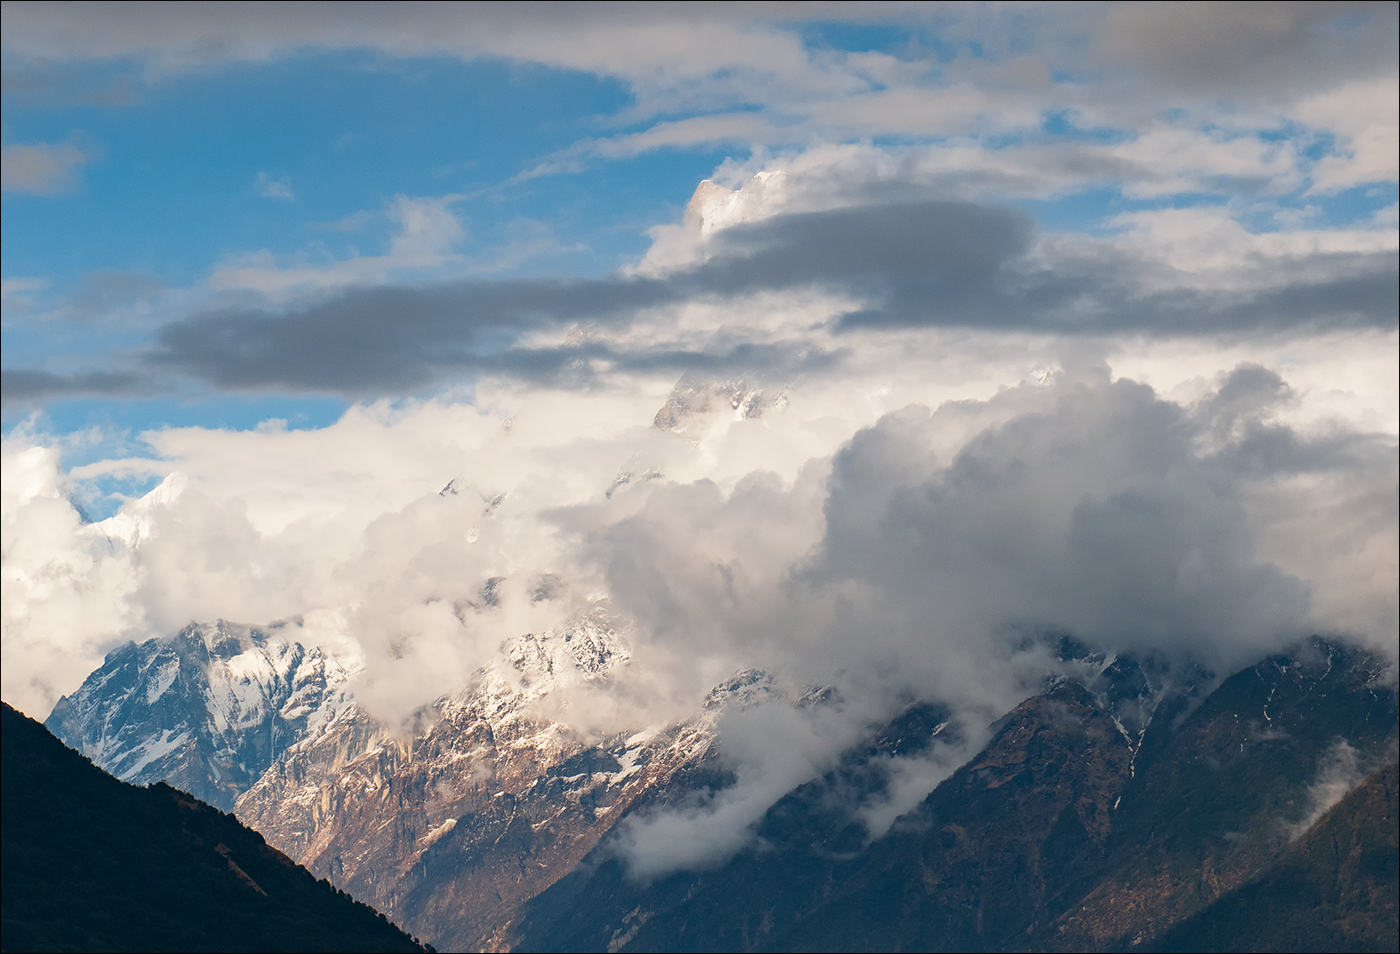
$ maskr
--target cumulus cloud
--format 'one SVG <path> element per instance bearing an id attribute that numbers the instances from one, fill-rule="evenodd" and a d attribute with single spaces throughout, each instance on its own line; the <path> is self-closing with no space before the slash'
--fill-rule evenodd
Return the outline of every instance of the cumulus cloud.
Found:
<path id="1" fill-rule="evenodd" d="M 0 669 L 5 699 L 37 718 L 43 718 L 60 693 L 69 691 L 100 663 L 104 653 L 134 621 L 135 611 L 129 601 L 134 580 L 120 561 L 112 559 L 105 541 L 85 534 L 81 516 L 68 497 L 57 450 L 33 445 L 22 433 L 5 437 L 0 455 L 4 481 L 0 481 L 0 529 L 3 551 L 3 664 Z"/>
<path id="2" fill-rule="evenodd" d="M 311 431 L 174 429 L 148 435 L 155 457 L 90 464 L 65 477 L 54 452 L 19 434 L 6 444 L 6 694 L 37 713 L 74 685 L 114 642 L 167 632 L 193 619 L 303 617 L 308 639 L 348 640 L 367 661 L 357 692 L 371 711 L 393 722 L 463 683 L 509 636 L 556 627 L 602 604 L 627 630 L 633 658 L 607 700 L 582 698 L 550 710 L 592 731 L 632 729 L 693 713 L 709 689 L 746 665 L 776 673 L 793 699 L 807 686 L 828 686 L 842 702 L 800 712 L 785 701 L 724 717 L 719 730 L 735 786 L 628 829 L 639 875 L 717 862 L 746 843 L 750 826 L 784 791 L 827 768 L 849 741 L 914 699 L 948 705 L 968 739 L 1038 686 L 1053 662 L 1037 634 L 1068 631 L 1106 647 L 1231 670 L 1309 630 L 1349 634 L 1393 655 L 1396 531 L 1395 437 L 1300 413 L 1312 398 L 1259 365 L 1243 365 L 1183 402 L 1089 363 L 1053 362 L 1032 342 L 1001 337 L 985 344 L 1005 365 L 930 352 L 903 376 L 884 360 L 789 381 L 712 382 L 629 376 L 587 393 L 522 388 L 501 380 L 468 403 L 358 407 L 332 427 Z M 141 466 L 168 475 L 159 490 L 98 525 L 85 525 L 66 495 L 83 481 Z M 957 762 L 894 766 L 898 804 L 909 803 Z M 877 828 L 890 812 L 867 805 L 867 821 Z"/>
<path id="3" fill-rule="evenodd" d="M 987 401 L 902 409 L 861 430 L 829 460 L 819 493 L 748 478 L 726 498 L 702 487 L 657 488 L 641 511 L 597 532 L 614 604 L 654 641 L 634 658 L 657 659 L 659 642 L 692 666 L 696 681 L 741 661 L 784 673 L 795 685 L 832 686 L 849 707 L 823 712 L 824 728 L 783 703 L 762 707 L 777 726 L 739 737 L 726 759 L 736 772 L 734 786 L 634 821 L 620 836 L 634 876 L 646 879 L 675 868 L 718 865 L 748 842 L 751 826 L 783 792 L 830 766 L 842 747 L 811 742 L 824 731 L 849 741 L 912 698 L 947 704 L 972 736 L 1031 692 L 1054 663 L 1037 638 L 1065 631 L 1112 651 L 1154 656 L 1177 668 L 1190 661 L 1226 674 L 1315 629 L 1337 632 L 1337 620 L 1311 607 L 1313 596 L 1358 600 L 1368 606 L 1368 622 L 1350 631 L 1393 659 L 1394 586 L 1372 574 L 1366 562 L 1397 540 L 1394 509 L 1319 512 L 1319 531 L 1339 519 L 1378 549 L 1339 555 L 1360 585 L 1292 575 L 1261 558 L 1259 536 L 1278 516 L 1274 484 L 1284 473 L 1347 474 L 1354 493 L 1394 496 L 1395 470 L 1378 455 L 1362 466 L 1337 435 L 1310 441 L 1266 419 L 1289 392 L 1277 376 L 1257 366 L 1241 366 L 1207 399 L 1184 408 L 1133 382 L 1091 373 L 1053 386 L 1024 384 Z M 927 765 L 900 765 L 906 808 L 958 764 L 956 753 Z M 1265 432 L 1291 443 L 1296 453 L 1262 464 L 1257 446 Z M 895 816 L 875 808 L 865 813 L 876 828 Z M 1316 496 L 1294 486 L 1298 504 Z"/>

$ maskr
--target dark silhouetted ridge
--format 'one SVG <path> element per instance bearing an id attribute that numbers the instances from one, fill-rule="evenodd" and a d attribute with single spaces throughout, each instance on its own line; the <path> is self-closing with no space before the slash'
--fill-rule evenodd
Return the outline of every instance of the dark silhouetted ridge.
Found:
<path id="1" fill-rule="evenodd" d="M 39 724 L 3 704 L 3 788 L 1 792 L 3 881 L 0 885 L 1 951 L 420 951 L 425 949 L 381 915 L 313 876 L 230 816 L 164 783 L 141 789 L 113 778 L 64 745 Z"/>

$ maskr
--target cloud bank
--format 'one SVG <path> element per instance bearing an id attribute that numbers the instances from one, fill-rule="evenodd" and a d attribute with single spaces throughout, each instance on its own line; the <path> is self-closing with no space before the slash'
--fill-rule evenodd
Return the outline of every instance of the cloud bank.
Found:
<path id="1" fill-rule="evenodd" d="M 1392 230 L 1252 235 L 1224 216 L 1198 211 L 1135 214 L 1111 238 L 1039 233 L 1031 217 L 1006 206 L 925 198 L 918 183 L 874 181 L 885 200 L 808 211 L 809 194 L 761 175 L 736 192 L 705 183 L 692 203 L 701 205 L 681 232 L 661 233 L 651 255 L 636 269 L 597 279 L 524 278 L 423 284 L 354 286 L 288 305 L 222 308 L 170 322 L 136 364 L 116 372 L 62 375 L 31 369 L 6 370 L 5 400 L 33 401 L 52 395 L 153 392 L 185 379 L 215 389 L 317 392 L 364 398 L 429 389 L 465 377 L 506 374 L 530 381 L 586 383 L 605 373 L 700 370 L 719 375 L 760 368 L 790 375 L 864 345 L 864 338 L 893 330 L 927 328 L 1070 336 L 1230 337 L 1393 329 L 1400 311 Z M 255 282 L 265 288 L 344 281 L 330 273 L 305 276 L 262 269 Z M 775 308 L 755 323 L 756 300 L 805 303 L 781 321 Z M 418 203 L 413 208 L 436 222 L 443 209 Z M 442 241 L 431 238 L 429 256 L 440 261 Z M 714 317 L 697 321 L 697 306 L 707 307 Z M 364 258 L 355 270 L 380 266 Z"/>
<path id="2" fill-rule="evenodd" d="M 439 402 L 358 410 L 324 431 L 225 432 L 190 429 L 149 436 L 161 458 L 93 466 L 66 477 L 55 454 L 19 434 L 5 441 L 5 694 L 40 714 L 120 639 L 164 633 L 192 619 L 301 617 L 306 639 L 355 646 L 367 662 L 357 697 L 391 723 L 462 683 L 510 636 L 560 625 L 603 601 L 628 628 L 633 660 L 607 701 L 580 696 L 569 710 L 583 731 L 630 729 L 693 713 L 710 689 L 744 666 L 775 673 L 786 687 L 828 686 L 842 702 L 811 716 L 780 707 L 724 723 L 741 784 L 715 801 L 657 820 L 679 864 L 703 864 L 740 845 L 766 805 L 837 757 L 844 743 L 913 699 L 947 704 L 970 735 L 1033 691 L 1051 664 L 1042 636 L 1068 631 L 1095 645 L 1228 672 L 1312 630 L 1343 634 L 1395 657 L 1396 438 L 1298 414 L 1303 398 L 1265 367 L 1241 365 L 1188 404 L 1093 365 L 1007 379 L 982 364 L 979 378 L 910 383 L 882 396 L 871 377 L 827 375 L 810 382 L 686 385 L 667 395 L 664 378 L 592 393 L 500 390 L 469 405 Z M 160 488 L 102 524 L 85 524 L 68 496 L 100 471 L 144 466 L 167 474 Z M 662 831 L 634 830 L 640 854 Z M 986 396 L 940 402 L 939 388 Z"/>

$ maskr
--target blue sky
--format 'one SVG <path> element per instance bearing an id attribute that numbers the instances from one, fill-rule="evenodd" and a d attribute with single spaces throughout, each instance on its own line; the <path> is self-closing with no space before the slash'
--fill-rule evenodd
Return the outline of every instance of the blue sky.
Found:
<path id="1" fill-rule="evenodd" d="M 555 625 L 527 600 L 506 621 L 438 619 L 444 592 L 471 601 L 481 579 L 572 575 L 574 595 L 612 593 L 665 658 L 672 636 L 705 648 L 684 679 L 721 678 L 755 645 L 788 658 L 749 616 L 712 627 L 707 563 L 686 549 L 636 557 L 661 540 L 709 539 L 715 560 L 749 568 L 759 606 L 772 567 L 811 567 L 841 508 L 839 461 L 875 453 L 872 501 L 945 474 L 961 448 L 997 473 L 1022 474 L 1032 450 L 997 441 L 1045 427 L 1051 488 L 1024 487 L 986 512 L 986 539 L 1004 539 L 1003 513 L 1038 528 L 1037 493 L 1061 493 L 1044 513 L 1086 513 L 1116 493 L 1159 493 L 1175 525 L 1205 528 L 1249 515 L 1239 548 L 1180 553 L 1183 566 L 1219 561 L 1217 615 L 1146 586 L 1204 646 L 1231 627 L 1262 645 L 1277 615 L 1239 618 L 1266 563 L 1310 593 L 1309 625 L 1393 638 L 1397 392 L 1397 21 L 1395 4 L 192 4 L 7 2 L 3 9 L 3 373 L 6 696 L 43 708 L 118 640 L 160 634 L 191 620 L 304 617 L 367 653 L 376 704 L 397 712 L 474 668 L 510 627 Z M 1132 586 L 1105 597 L 1092 566 L 1074 577 L 1086 627 L 1142 623 Z M 1077 559 L 1064 541 L 1016 557 L 1032 590 Z M 647 605 L 617 566 L 669 566 L 675 599 Z M 1190 438 L 1172 464 L 1132 436 L 1166 415 Z M 1071 457 L 1103 452 L 1125 483 L 1103 491 Z M 949 585 L 971 628 L 1003 625 L 990 608 Z M 386 632 L 416 632 L 424 648 L 401 658 L 383 649 Z M 837 622 L 813 618 L 811 631 L 836 634 L 818 661 L 843 666 Z M 510 500 L 499 518 L 473 511 L 474 497 Z M 1167 473 L 1214 474 L 1186 493 Z M 947 516 L 971 553 L 984 539 Z M 705 609 L 661 619 L 659 605 Z M 439 497 L 448 480 L 473 492 Z"/>
<path id="2" fill-rule="evenodd" d="M 596 165 L 584 173 L 513 179 L 576 141 L 616 129 L 612 118 L 632 101 L 619 81 L 527 63 L 435 57 L 404 62 L 367 52 L 346 52 L 152 78 L 142 77 L 139 63 L 74 64 L 66 81 L 83 90 L 124 87 L 123 102 L 94 104 L 32 94 L 6 99 L 6 142 L 77 142 L 92 156 L 56 194 L 6 193 L 3 223 L 4 275 L 43 284 L 25 293 L 19 316 L 4 329 L 7 367 L 105 364 L 114 353 L 143 345 L 160 316 L 147 311 L 160 292 L 200 287 L 219 262 L 234 254 L 267 250 L 277 259 L 324 262 L 385 252 L 395 228 L 387 209 L 398 196 L 461 195 L 451 209 L 465 233 L 456 244 L 468 273 L 596 275 L 614 270 L 645 252 L 648 226 L 676 218 L 688 192 L 726 156 L 716 149 L 676 150 Z M 61 432 L 97 425 L 138 431 L 150 426 L 192 424 L 249 428 L 268 418 L 285 418 L 294 426 L 323 425 L 337 418 L 347 402 L 325 396 L 209 394 L 197 389 L 178 398 L 129 401 L 77 397 L 47 406 L 47 424 Z M 59 309 L 85 296 L 92 302 L 78 321 L 24 319 Z M 28 419 L 33 408 L 6 405 L 5 430 Z M 104 281 L 119 286 L 104 294 L 93 289 Z"/>

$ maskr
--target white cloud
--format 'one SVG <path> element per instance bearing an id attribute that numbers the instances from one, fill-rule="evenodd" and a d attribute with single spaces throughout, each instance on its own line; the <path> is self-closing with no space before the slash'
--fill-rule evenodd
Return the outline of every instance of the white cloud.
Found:
<path id="1" fill-rule="evenodd" d="M 3 537 L 3 597 L 0 607 L 4 635 L 2 675 L 4 699 L 34 717 L 43 719 L 59 694 L 73 689 L 102 659 L 103 655 L 137 619 L 131 600 L 135 582 L 127 564 L 114 556 L 104 541 L 85 533 L 78 514 L 65 493 L 67 482 L 59 467 L 57 450 L 33 445 L 27 435 L 18 430 L 4 439 L 0 455 L 4 473 L 0 486 L 0 533 Z"/>
<path id="2" fill-rule="evenodd" d="M 743 661 L 800 669 L 807 679 L 853 663 L 850 641 L 819 616 L 836 605 L 817 592 L 794 608 L 783 581 L 823 536 L 829 456 L 858 430 L 912 403 L 945 409 L 896 440 L 909 454 L 911 488 L 948 468 L 959 448 L 995 447 L 997 429 L 1019 416 L 1052 413 L 1058 386 L 1024 385 L 998 399 L 998 388 L 1037 379 L 1037 368 L 1074 367 L 1082 346 L 1015 336 L 960 332 L 869 339 L 851 364 L 791 381 L 755 381 L 768 410 L 749 418 L 723 398 L 696 408 L 679 434 L 652 426 L 673 381 L 624 375 L 584 394 L 482 381 L 471 405 L 441 400 L 416 405 L 357 407 L 331 427 L 303 431 L 174 429 L 147 434 L 156 456 L 86 465 L 64 479 L 51 453 L 20 434 L 8 439 L 6 482 L 6 571 L 26 580 L 49 579 L 63 566 L 64 589 L 7 587 L 6 647 L 12 626 L 63 664 L 22 657 L 6 664 L 7 687 L 33 708 L 74 686 L 91 654 L 123 635 L 155 635 L 197 618 L 263 620 L 316 610 L 334 614 L 372 659 L 373 702 L 387 714 L 403 714 L 435 694 L 406 649 L 422 641 L 448 654 L 438 672 L 445 687 L 521 626 L 541 626 L 609 590 L 652 639 L 637 649 L 638 667 L 670 672 L 653 689 L 676 712 Z M 1373 495 L 1394 491 L 1376 458 L 1364 457 L 1237 487 L 1266 557 L 1312 584 L 1318 624 L 1375 634 L 1394 616 L 1394 588 L 1383 561 L 1395 529 L 1374 519 Z M 1013 483 L 987 508 L 959 502 L 968 534 L 948 543 L 976 565 L 977 533 L 1022 541 L 1028 574 L 1061 563 L 1055 534 L 1092 485 L 1111 502 L 1115 470 L 1081 442 L 1117 412 L 1106 390 L 1076 411 L 1059 404 L 1068 431 L 1047 431 L 1043 447 L 987 459 L 991 468 L 1042 458 L 1035 484 Z M 1274 415 L 1307 441 L 1355 430 L 1396 405 L 1393 347 L 1362 335 L 1321 342 L 1367 391 L 1346 398 L 1312 385 Z M 187 490 L 149 511 L 150 537 L 133 552 L 97 552 L 61 490 L 65 481 L 143 470 L 182 475 Z M 1211 393 L 1210 379 L 1239 360 L 1322 354 L 1318 344 L 1153 346 L 1109 359 L 1154 374 L 1157 388 L 1189 402 Z M 1110 620 L 1071 598 L 1091 576 L 1006 582 L 988 606 L 1034 611 L 1038 592 L 1057 621 L 1092 634 L 1117 632 Z M 1178 527 L 1196 526 L 1172 507 L 1195 507 L 1171 471 L 1128 457 L 1127 484 L 1168 509 Z M 1213 605 L 1250 613 L 1244 596 L 1213 602 L 1198 593 L 1187 604 L 1181 632 L 1211 633 Z M 567 601 L 535 607 L 520 595 L 543 572 L 571 581 Z M 500 613 L 452 615 L 496 576 L 506 577 Z M 1159 606 L 1120 628 L 1151 643 L 1169 616 Z M 1132 418 L 1094 438 L 1132 454 Z M 44 622 L 51 612 L 78 613 L 90 621 L 73 636 Z M 623 556 L 659 579 L 629 590 L 617 560 Z M 830 595 L 865 603 L 866 584 L 832 579 Z M 1229 616 L 1233 640 L 1274 637 L 1237 616 Z M 1231 577 L 1206 555 L 1201 585 L 1226 586 Z M 900 551 L 887 540 L 869 564 L 876 574 Z M 1200 541 L 1229 522 L 1206 508 Z M 1054 448 L 1074 434 L 1083 467 Z M 878 509 L 894 490 L 870 489 L 857 495 Z M 947 623 L 975 621 L 964 594 Z M 942 687 L 946 680 L 910 664 L 906 671 Z M 1016 527 L 992 533 L 978 512 Z M 789 658 L 803 644 L 812 651 L 807 664 Z M 1311 372 L 1320 384 L 1334 373 L 1321 363 Z M 933 599 L 940 587 L 920 583 L 921 599 Z M 459 494 L 436 493 L 455 476 Z M 30 471 L 44 478 L 24 491 Z"/>
<path id="3" fill-rule="evenodd" d="M 1297 104 L 1292 112 L 1300 120 L 1315 128 L 1329 131 L 1338 138 L 1338 149 L 1320 160 L 1312 171 L 1315 192 L 1330 193 L 1364 184 L 1395 181 L 1400 175 L 1400 85 L 1400 77 L 1393 75 L 1355 82 L 1335 90 L 1310 97 Z"/>
<path id="4" fill-rule="evenodd" d="M 1103 178 L 1106 162 L 1127 161 L 1136 194 L 1157 195 L 1194 190 L 1288 190 L 1301 180 L 1297 154 L 1308 138 L 1287 126 L 1296 120 L 1337 134 L 1344 150 L 1313 169 L 1318 189 L 1331 191 L 1359 181 L 1394 180 L 1394 65 L 1394 10 L 1384 4 L 1354 9 L 1324 4 L 1300 4 L 1266 10 L 1232 4 L 1193 7 L 1116 4 L 1099 13 L 1079 8 L 824 5 L 819 12 L 798 7 L 668 5 L 654 8 L 597 4 L 550 11 L 481 4 L 363 5 L 331 19 L 310 4 L 290 3 L 257 9 L 213 4 L 175 10 L 144 4 L 125 4 L 118 16 L 99 6 L 72 17 L 70 7 L 7 4 L 5 44 L 20 59 L 140 59 L 162 72 L 235 61 L 264 61 L 306 50 L 370 49 L 394 57 L 440 56 L 505 58 L 623 79 L 635 101 L 611 122 L 644 128 L 610 137 L 590 137 L 525 172 L 526 176 L 580 170 L 588 159 L 631 156 L 645 150 L 721 142 L 785 147 L 880 135 L 946 141 L 967 135 L 994 167 L 1004 146 L 1044 139 L 1042 120 L 1058 113 L 1113 133 L 1127 145 L 1071 141 L 1057 164 L 1061 176 L 1076 169 L 1080 187 Z M 812 18 L 897 25 L 938 39 L 945 52 L 937 56 L 911 45 L 900 53 L 831 50 L 803 39 L 802 26 Z M 1022 173 L 1035 172 L 1037 149 L 1023 151 Z M 1174 114 L 1173 127 L 1161 126 L 1163 113 Z"/>
<path id="5" fill-rule="evenodd" d="M 0 185 L 6 191 L 40 195 L 53 195 L 73 190 L 77 185 L 76 171 L 92 157 L 72 143 L 31 143 L 7 145 L 0 152 Z"/>
<path id="6" fill-rule="evenodd" d="M 260 171 L 255 182 L 255 187 L 260 195 L 264 197 L 290 201 L 295 199 L 295 195 L 290 185 L 286 182 L 273 179 L 265 172 Z"/>
<path id="7" fill-rule="evenodd" d="M 43 290 L 49 286 L 49 282 L 46 278 L 32 277 L 16 277 L 4 278 L 0 283 L 0 300 L 6 307 L 27 308 L 32 300 L 32 293 Z"/>
<path id="8" fill-rule="evenodd" d="M 324 291 L 348 285 L 378 283 L 404 271 L 430 269 L 461 260 L 454 250 L 464 235 L 462 224 L 450 208 L 463 197 L 452 194 L 441 197 L 425 198 L 397 197 L 386 211 L 398 227 L 383 255 L 355 255 L 348 258 L 317 263 L 303 261 L 280 264 L 268 250 L 229 257 L 213 271 L 207 283 L 215 291 L 250 290 L 274 297 L 301 291 Z"/>

